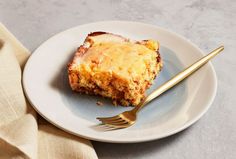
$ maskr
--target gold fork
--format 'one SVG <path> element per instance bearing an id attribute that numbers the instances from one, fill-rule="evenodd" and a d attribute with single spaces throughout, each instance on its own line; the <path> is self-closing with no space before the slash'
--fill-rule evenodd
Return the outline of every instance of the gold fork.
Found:
<path id="1" fill-rule="evenodd" d="M 220 46 L 220 47 L 216 49 L 196 62 L 191 65 L 181 72 L 163 84 L 157 89 L 149 95 L 139 104 L 133 109 L 129 111 L 126 111 L 122 113 L 112 117 L 108 117 L 102 118 L 104 117 L 98 117 L 97 119 L 101 121 L 102 123 L 110 128 L 115 129 L 127 128 L 135 123 L 137 118 L 137 114 L 144 106 L 155 98 L 157 97 L 177 84 L 193 73 L 206 63 L 211 59 L 224 50 L 224 46 Z"/>

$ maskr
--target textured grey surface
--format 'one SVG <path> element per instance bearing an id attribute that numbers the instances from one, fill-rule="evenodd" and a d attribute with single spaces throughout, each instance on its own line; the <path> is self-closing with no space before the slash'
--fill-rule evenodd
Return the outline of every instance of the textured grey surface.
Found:
<path id="1" fill-rule="evenodd" d="M 150 1 L 138 0 L 86 0 L 82 1 L 74 0 L 67 1 L 51 0 L 46 1 L 40 0 L 23 0 L 19 1 L 15 0 L 0 0 L 0 21 L 4 23 L 10 31 L 14 33 L 21 42 L 32 51 L 41 43 L 53 35 L 68 28 L 78 25 L 91 22 L 105 20 L 127 20 L 138 21 L 157 25 L 181 34 L 196 44 L 203 50 L 207 52 L 221 44 L 225 44 L 225 51 L 212 61 L 218 77 L 218 89 L 216 97 L 210 109 L 202 119 L 193 126 L 183 132 L 168 138 L 156 141 L 137 144 L 113 144 L 94 142 L 93 143 L 99 158 L 151 158 L 174 159 L 193 158 L 191 159 L 208 158 L 213 159 L 217 158 L 236 159 L 236 77 L 236 1 L 232 0 L 184 0 L 180 1 L 164 0 L 154 0 Z"/>

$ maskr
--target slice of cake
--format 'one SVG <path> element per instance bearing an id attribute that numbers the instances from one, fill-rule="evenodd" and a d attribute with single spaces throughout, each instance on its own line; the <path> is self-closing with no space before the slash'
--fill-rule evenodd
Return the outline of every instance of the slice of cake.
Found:
<path id="1" fill-rule="evenodd" d="M 102 95 L 100 96 L 111 98 L 114 104 L 120 104 L 124 106 L 133 105 L 133 106 L 138 105 L 145 96 L 145 92 L 152 84 L 153 80 L 160 71 L 162 67 L 162 63 L 159 52 L 159 45 L 157 41 L 149 40 L 137 41 L 133 41 L 118 35 L 102 32 L 93 32 L 87 36 L 83 44 L 77 50 L 72 61 L 69 63 L 68 68 L 69 82 L 72 90 L 89 94 Z"/>

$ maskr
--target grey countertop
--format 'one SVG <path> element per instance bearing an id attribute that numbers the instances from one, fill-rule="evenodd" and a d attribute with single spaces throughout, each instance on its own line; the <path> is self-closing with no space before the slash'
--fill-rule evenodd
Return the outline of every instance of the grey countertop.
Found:
<path id="1" fill-rule="evenodd" d="M 184 0 L 180 1 L 164 0 L 154 0 L 150 1 L 140 0 L 76 0 L 49 0 L 45 1 L 41 0 L 0 0 L 0 21 L 7 26 L 8 29 L 27 47 L 32 51 L 41 43 L 53 35 L 71 27 L 86 23 L 104 20 L 128 20 L 144 22 L 160 26 L 166 28 L 184 36 L 200 47 L 203 50 L 207 52 L 221 44 L 225 44 L 225 51 L 212 61 L 218 77 L 218 89 L 216 97 L 209 111 L 197 123 L 186 130 L 173 136 L 160 140 L 150 142 L 135 144 L 115 144 L 96 142 L 92 142 L 95 148 L 99 158 L 145 158 L 178 159 L 189 158 L 194 159 L 205 158 L 212 159 L 219 158 L 232 159 L 236 158 L 236 77 L 236 0 Z"/>

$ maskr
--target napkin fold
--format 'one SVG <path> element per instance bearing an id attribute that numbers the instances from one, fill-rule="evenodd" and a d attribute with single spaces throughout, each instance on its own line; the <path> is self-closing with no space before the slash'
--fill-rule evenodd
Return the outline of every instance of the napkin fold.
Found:
<path id="1" fill-rule="evenodd" d="M 93 159 L 98 157 L 90 141 L 67 133 L 59 129 L 47 122 L 37 115 L 37 114 L 27 101 L 24 95 L 21 81 L 23 68 L 30 54 L 28 50 L 0 23 L 0 159 L 11 158 L 18 159 L 38 159 L 84 159 Z"/>

